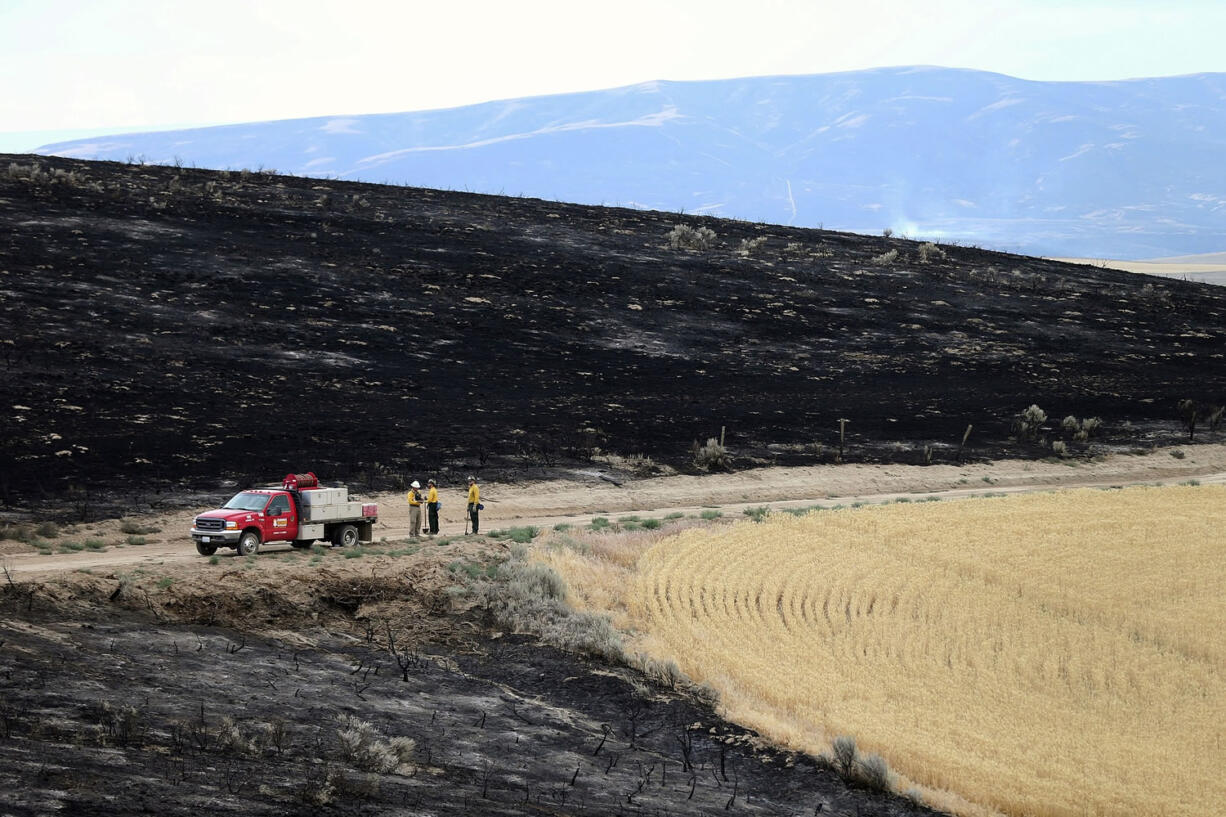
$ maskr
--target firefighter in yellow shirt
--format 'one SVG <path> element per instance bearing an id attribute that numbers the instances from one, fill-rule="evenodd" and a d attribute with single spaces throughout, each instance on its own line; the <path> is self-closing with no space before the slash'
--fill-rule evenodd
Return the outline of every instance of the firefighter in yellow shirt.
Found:
<path id="1" fill-rule="evenodd" d="M 473 534 L 479 533 L 479 512 L 481 508 L 479 487 L 474 477 L 468 476 L 468 483 L 469 486 L 468 493 L 467 513 L 471 521 Z"/>
<path id="2" fill-rule="evenodd" d="M 439 505 L 438 494 L 435 480 L 431 479 L 428 482 L 428 488 L 426 500 L 428 515 L 428 533 L 433 536 L 439 534 Z"/>
<path id="3" fill-rule="evenodd" d="M 415 480 L 411 483 L 411 487 L 408 496 L 408 503 L 410 507 L 410 533 L 412 538 L 419 538 L 421 530 L 421 514 L 422 496 L 420 490 L 421 487 L 419 482 Z"/>

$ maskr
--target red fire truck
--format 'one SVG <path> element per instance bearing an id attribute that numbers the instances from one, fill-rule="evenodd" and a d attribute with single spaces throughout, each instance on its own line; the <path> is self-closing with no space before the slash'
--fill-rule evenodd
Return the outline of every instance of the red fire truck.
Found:
<path id="1" fill-rule="evenodd" d="M 234 548 L 240 555 L 253 555 L 266 543 L 287 542 L 296 548 L 309 548 L 314 541 L 324 539 L 336 546 L 349 546 L 372 539 L 372 529 L 377 520 L 377 504 L 351 500 L 345 487 L 331 488 L 320 486 L 314 473 L 287 475 L 280 486 L 249 489 L 237 494 L 221 508 L 196 516 L 190 533 L 200 554 L 211 557 L 220 547 Z"/>

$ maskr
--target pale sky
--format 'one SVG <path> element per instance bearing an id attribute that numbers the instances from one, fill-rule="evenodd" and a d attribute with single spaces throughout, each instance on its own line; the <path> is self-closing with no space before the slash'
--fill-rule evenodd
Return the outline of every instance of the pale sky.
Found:
<path id="1" fill-rule="evenodd" d="M 1226 71 L 1226 0 L 644 0 L 403 0 L 0 0 L 0 152 L 27 150 L 47 142 L 112 132 L 329 115 L 393 112 L 457 106 L 497 99 L 606 88 L 653 80 L 698 80 L 760 75 L 824 73 L 884 66 L 920 64 L 988 70 L 1033 80 L 1102 80 Z"/>

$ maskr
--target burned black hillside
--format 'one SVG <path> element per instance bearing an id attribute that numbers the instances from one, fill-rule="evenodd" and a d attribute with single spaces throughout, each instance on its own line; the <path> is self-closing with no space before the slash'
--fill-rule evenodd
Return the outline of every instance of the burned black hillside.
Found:
<path id="1" fill-rule="evenodd" d="M 0 158 L 0 366 L 6 389 L 0 420 L 0 497 L 9 502 L 112 487 L 251 481 L 309 467 L 330 478 L 386 484 L 399 475 L 554 464 L 588 456 L 595 447 L 684 466 L 693 441 L 718 435 L 723 426 L 738 466 L 829 461 L 837 449 L 840 417 L 848 420 L 846 460 L 947 461 L 972 424 L 966 455 L 1049 454 L 1052 439 L 1067 440 L 1072 455 L 1090 450 L 1059 427 L 1064 415 L 1101 417 L 1104 425 L 1088 445 L 1137 445 L 1186 437 L 1177 404 L 1186 398 L 1210 408 L 1226 401 L 1226 289 L 953 246 L 930 250 L 912 241 L 659 213 L 275 175 L 8 156 Z M 1051 417 L 1036 442 L 1011 441 L 1013 416 L 1034 402 Z M 715 231 L 709 249 L 672 248 L 668 235 L 677 223 Z"/>

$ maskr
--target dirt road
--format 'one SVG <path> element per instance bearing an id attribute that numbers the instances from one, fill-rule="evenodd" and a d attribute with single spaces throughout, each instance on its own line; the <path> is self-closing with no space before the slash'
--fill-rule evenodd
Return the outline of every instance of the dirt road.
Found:
<path id="1" fill-rule="evenodd" d="M 573 479 L 511 484 L 487 483 L 481 487 L 486 508 L 481 519 L 482 531 L 521 525 L 548 527 L 561 523 L 581 524 L 601 515 L 633 514 L 647 517 L 717 508 L 727 515 L 738 515 L 746 508 L 768 506 L 773 508 L 879 502 L 932 496 L 947 499 L 975 495 L 1145 483 L 1226 482 L 1226 445 L 1206 445 L 1154 450 L 1144 455 L 1114 454 L 1093 462 L 1008 460 L 962 465 L 829 465 L 795 468 L 775 468 L 699 476 L 679 475 L 628 481 L 618 486 L 601 478 L 600 471 L 575 471 Z M 162 564 L 200 559 L 187 535 L 194 513 L 179 512 L 124 521 L 159 531 L 145 535 L 143 545 L 121 530 L 120 519 L 75 526 L 43 544 L 57 552 L 47 556 L 25 543 L 0 541 L 0 554 L 11 573 L 29 575 L 76 570 Z M 408 535 L 408 509 L 402 494 L 386 494 L 375 497 L 382 507 L 374 538 L 400 539 Z M 442 536 L 451 536 L 463 533 L 465 498 L 460 489 L 442 489 Z M 94 549 L 65 552 L 64 542 L 92 541 Z M 289 551 L 289 545 L 267 546 L 266 552 Z"/>

